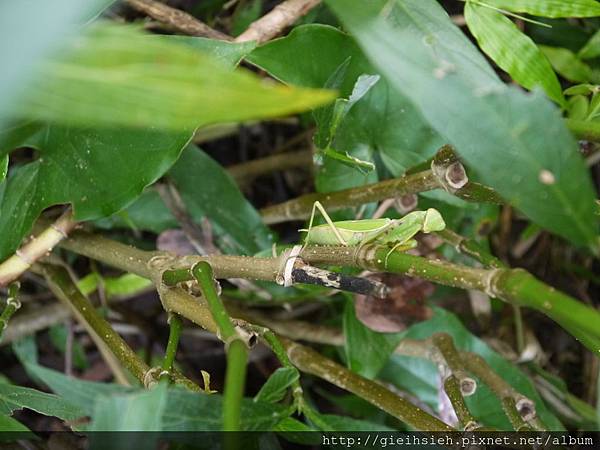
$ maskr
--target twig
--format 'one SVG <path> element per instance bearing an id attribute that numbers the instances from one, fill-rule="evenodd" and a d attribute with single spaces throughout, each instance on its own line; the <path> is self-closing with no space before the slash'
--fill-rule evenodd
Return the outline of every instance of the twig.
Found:
<path id="1" fill-rule="evenodd" d="M 341 388 L 361 397 L 417 430 L 440 431 L 453 431 L 452 427 L 425 412 L 381 385 L 370 380 L 366 379 L 323 356 L 313 350 L 286 339 L 282 339 L 292 364 L 302 371 L 318 376 Z"/>
<path id="2" fill-rule="evenodd" d="M 270 12 L 254 22 L 240 35 L 234 40 L 237 42 L 256 41 L 260 44 L 265 42 L 275 37 L 285 28 L 293 23 L 312 9 L 321 3 L 321 0 L 286 0 L 277 6 Z"/>
<path id="3" fill-rule="evenodd" d="M 450 146 L 444 146 L 430 162 L 420 165 L 421 170 L 414 172 L 410 170 L 403 177 L 387 180 L 372 184 L 328 193 L 312 193 L 275 205 L 267 207 L 261 210 L 261 214 L 265 223 L 272 224 L 285 221 L 305 219 L 310 215 L 314 202 L 319 201 L 329 211 L 395 198 L 410 194 L 415 194 L 436 189 L 443 189 L 462 199 L 472 202 L 486 202 L 498 204 L 503 202 L 500 196 L 490 188 L 475 182 L 469 181 L 463 166 L 457 159 Z M 425 168 L 427 164 L 431 165 L 431 169 Z"/>
<path id="4" fill-rule="evenodd" d="M 72 212 L 70 207 L 59 218 L 59 219 L 15 252 L 15 254 L 0 264 L 0 287 L 4 287 L 9 283 L 17 279 L 37 261 L 41 258 L 46 255 L 61 241 L 65 238 L 68 234 L 77 224 L 72 218 Z"/>
<path id="5" fill-rule="evenodd" d="M 176 355 L 182 326 L 182 322 L 180 318 L 177 314 L 169 313 L 168 323 L 169 325 L 169 335 L 162 367 L 163 371 L 171 372 L 172 370 Z"/>
<path id="6" fill-rule="evenodd" d="M 108 322 L 98 314 L 89 300 L 85 298 L 71 279 L 66 269 L 57 266 L 45 265 L 43 270 L 50 288 L 59 299 L 68 305 L 75 315 L 95 333 L 111 350 L 123 366 L 129 370 L 143 384 L 150 369 L 117 333 L 112 328 Z M 193 390 L 201 390 L 198 386 L 186 378 L 176 374 L 175 381 Z"/>
<path id="7" fill-rule="evenodd" d="M 214 39 L 230 41 L 231 37 L 214 29 L 187 13 L 154 0 L 125 0 L 129 5 L 139 11 L 142 12 L 160 22 L 167 24 L 182 33 L 193 36 L 207 37 Z"/>
<path id="8" fill-rule="evenodd" d="M 523 426 L 522 420 L 528 422 L 532 420 L 536 417 L 535 403 L 531 400 L 519 393 L 489 367 L 484 359 L 479 355 L 469 352 L 463 352 L 460 357 L 468 370 L 476 376 L 490 388 L 499 399 L 507 416 L 513 425 L 517 429 Z M 519 416 L 519 420 L 515 419 Z"/>
<path id="9" fill-rule="evenodd" d="M 468 376 L 464 368 L 464 364 L 461 359 L 458 352 L 454 346 L 452 337 L 446 333 L 437 333 L 432 336 L 432 343 L 436 346 L 443 361 L 445 367 L 441 369 L 443 380 L 452 377 L 458 382 L 459 389 L 462 396 L 469 396 L 475 393 L 477 386 L 476 382 L 472 377 Z"/>
<path id="10" fill-rule="evenodd" d="M 207 262 L 201 261 L 192 267 L 191 271 L 199 285 L 212 317 L 218 328 L 217 335 L 224 341 L 227 354 L 227 366 L 223 399 L 223 431 L 240 431 L 240 423 L 241 403 L 244 391 L 247 365 L 247 349 L 246 344 L 239 335 L 234 326 L 217 293 L 212 268 Z"/>
<path id="11" fill-rule="evenodd" d="M 239 185 L 243 186 L 247 184 L 254 178 L 276 171 L 282 171 L 294 168 L 301 167 L 312 168 L 312 152 L 309 150 L 302 150 L 300 151 L 290 152 L 274 154 L 266 157 L 227 167 L 227 171 L 236 181 Z"/>

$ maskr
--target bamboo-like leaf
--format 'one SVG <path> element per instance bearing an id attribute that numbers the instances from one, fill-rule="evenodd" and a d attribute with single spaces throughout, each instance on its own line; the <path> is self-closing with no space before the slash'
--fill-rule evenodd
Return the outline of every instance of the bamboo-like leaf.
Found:
<path id="1" fill-rule="evenodd" d="M 481 2 L 497 8 L 519 13 L 524 13 L 544 17 L 553 18 L 576 17 L 591 17 L 600 16 L 600 3 L 595 0 L 482 0 Z"/>
<path id="2" fill-rule="evenodd" d="M 583 48 L 580 49 L 578 56 L 582 59 L 592 59 L 600 56 L 600 30 L 598 30 L 588 41 Z"/>
<path id="3" fill-rule="evenodd" d="M 548 60 L 531 39 L 520 31 L 512 21 L 502 14 L 489 8 L 481 6 L 468 2 L 465 7 L 465 18 L 470 31 L 474 35 L 483 51 L 504 70 L 509 73 L 514 80 L 526 88 L 531 89 L 537 86 L 542 87 L 548 96 L 559 104 L 564 106 L 565 102 L 559 82 Z"/>
<path id="4" fill-rule="evenodd" d="M 555 71 L 567 80 L 578 83 L 582 83 L 589 82 L 592 78 L 593 75 L 592 68 L 580 59 L 574 53 L 569 50 L 564 48 L 545 46 L 539 46 L 540 49 L 550 62 Z"/>
<path id="5" fill-rule="evenodd" d="M 143 127 L 179 131 L 213 123 L 239 121 L 293 114 L 325 103 L 334 98 L 331 91 L 295 88 L 265 83 L 261 79 L 242 69 L 233 71 L 214 57 L 177 41 L 156 38 L 145 35 L 135 27 L 98 24 L 81 36 L 73 38 L 63 54 L 44 61 L 38 66 L 35 81 L 30 85 L 24 100 L 15 106 L 14 114 L 21 117 L 87 126 L 112 126 Z"/>

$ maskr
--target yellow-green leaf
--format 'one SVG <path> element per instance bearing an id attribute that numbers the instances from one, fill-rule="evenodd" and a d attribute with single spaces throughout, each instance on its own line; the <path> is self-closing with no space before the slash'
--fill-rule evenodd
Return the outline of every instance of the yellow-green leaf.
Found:
<path id="1" fill-rule="evenodd" d="M 540 86 L 551 99 L 563 106 L 565 105 L 565 101 L 560 84 L 548 60 L 532 40 L 520 31 L 512 21 L 502 14 L 489 8 L 481 6 L 468 2 L 465 7 L 465 18 L 470 31 L 474 35 L 483 51 L 501 68 L 510 74 L 513 79 L 527 89 Z"/>
<path id="2" fill-rule="evenodd" d="M 576 54 L 567 49 L 547 46 L 539 46 L 540 49 L 550 62 L 555 71 L 567 80 L 578 83 L 584 83 L 590 81 L 593 75 L 592 68 L 578 58 Z"/>
<path id="3" fill-rule="evenodd" d="M 318 106 L 333 99 L 333 91 L 289 87 L 274 83 L 268 83 L 244 69 L 232 70 L 213 56 L 173 40 L 156 38 L 144 34 L 137 27 L 100 24 L 93 27 L 84 34 L 71 39 L 68 47 L 62 54 L 41 63 L 23 101 L 16 105 L 14 114 L 21 117 L 38 119 L 81 126 L 121 126 L 179 131 L 219 122 L 232 122 L 288 115 Z"/>
<path id="4" fill-rule="evenodd" d="M 600 16 L 600 3 L 595 0 L 483 0 L 482 2 L 497 8 L 519 13 L 524 13 L 537 16 L 553 18 L 574 17 L 589 17 Z"/>

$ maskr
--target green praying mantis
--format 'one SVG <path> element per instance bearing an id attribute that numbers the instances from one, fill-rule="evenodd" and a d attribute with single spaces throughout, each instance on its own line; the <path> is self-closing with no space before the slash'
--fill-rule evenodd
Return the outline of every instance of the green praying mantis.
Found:
<path id="1" fill-rule="evenodd" d="M 399 219 L 393 219 L 385 218 L 341 221 L 333 222 L 320 202 L 316 201 L 313 206 L 308 229 L 303 229 L 299 231 L 308 233 L 305 238 L 304 245 L 312 244 L 317 245 L 339 245 L 351 247 L 361 247 L 369 243 L 387 245 L 391 248 L 385 259 L 385 267 L 391 253 L 395 251 L 404 251 L 415 247 L 417 243 L 413 236 L 420 232 L 429 233 L 445 229 L 445 223 L 441 215 L 437 210 L 430 208 L 425 211 L 414 211 Z M 317 209 L 325 219 L 326 224 L 312 226 Z"/>

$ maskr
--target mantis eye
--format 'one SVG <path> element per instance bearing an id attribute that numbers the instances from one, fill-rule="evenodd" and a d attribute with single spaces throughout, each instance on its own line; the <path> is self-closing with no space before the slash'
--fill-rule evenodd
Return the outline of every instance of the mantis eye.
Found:
<path id="1" fill-rule="evenodd" d="M 440 231 L 444 229 L 446 225 L 440 213 L 435 209 L 429 208 L 426 212 L 423 224 L 423 232 L 428 233 L 434 231 Z"/>

